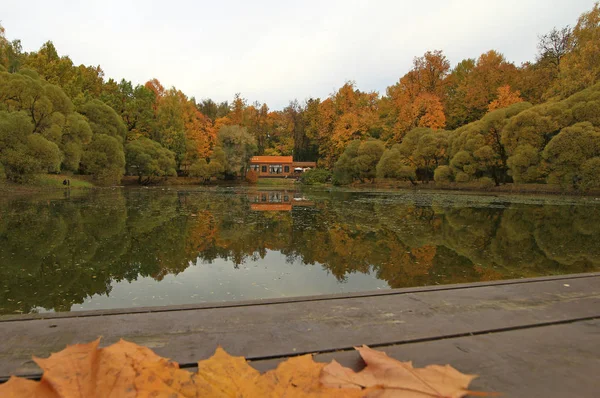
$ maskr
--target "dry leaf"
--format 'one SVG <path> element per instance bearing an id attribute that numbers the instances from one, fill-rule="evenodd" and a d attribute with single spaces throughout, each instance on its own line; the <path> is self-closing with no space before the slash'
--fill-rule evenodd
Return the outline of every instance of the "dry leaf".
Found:
<path id="1" fill-rule="evenodd" d="M 6 383 L 0 385 L 0 397 L 5 398 L 60 398 L 46 382 L 38 382 L 12 376 Z"/>
<path id="2" fill-rule="evenodd" d="M 408 363 L 399 362 L 367 347 L 357 348 L 368 366 L 362 371 L 357 373 L 340 365 L 334 361 L 328 365 L 314 362 L 311 355 L 307 355 L 291 358 L 280 364 L 277 368 L 262 375 L 248 364 L 244 358 L 231 356 L 219 347 L 211 358 L 198 362 L 198 370 L 196 374 L 180 369 L 178 364 L 157 355 L 149 349 L 123 340 L 106 348 L 98 349 L 99 339 L 91 343 L 69 346 L 64 350 L 45 359 L 34 358 L 44 371 L 41 382 L 36 382 L 13 377 L 6 383 L 0 385 L 0 397 L 19 398 L 23 397 L 50 398 L 126 397 L 181 398 L 212 397 L 337 397 L 347 398 L 399 396 L 404 397 L 461 397 L 467 393 L 466 388 L 474 376 L 464 375 L 450 367 L 431 366 L 423 369 L 415 369 Z"/>
<path id="3" fill-rule="evenodd" d="M 433 397 L 456 398 L 465 396 L 469 393 L 467 389 L 468 385 L 476 376 L 463 374 L 448 365 L 444 366 L 432 365 L 422 368 L 414 368 L 411 362 L 401 362 L 389 357 L 385 353 L 371 349 L 366 346 L 356 348 L 367 365 L 361 372 L 354 372 L 350 369 L 343 367 L 335 361 L 325 366 L 320 379 L 324 386 L 340 388 L 358 388 L 381 387 L 381 390 L 369 392 L 364 396 L 371 397 L 408 397 L 420 398 Z"/>
<path id="4" fill-rule="evenodd" d="M 87 344 L 78 344 L 68 347 L 64 350 L 53 354 L 47 359 L 33 358 L 34 360 L 43 371 L 43 378 L 44 382 L 48 383 L 60 397 L 87 398 L 93 396 L 96 383 L 96 373 L 99 339 Z"/>

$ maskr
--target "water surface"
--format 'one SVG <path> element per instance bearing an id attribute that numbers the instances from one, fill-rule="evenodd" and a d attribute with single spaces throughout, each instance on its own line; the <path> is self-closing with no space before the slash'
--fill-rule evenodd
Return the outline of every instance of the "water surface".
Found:
<path id="1" fill-rule="evenodd" d="M 0 198 L 0 314 L 116 308 L 285 297 L 587 272 L 600 270 L 600 199 L 590 198 L 479 195 L 407 191 L 385 192 L 236 188 L 146 188 L 112 189 L 39 197 Z"/>

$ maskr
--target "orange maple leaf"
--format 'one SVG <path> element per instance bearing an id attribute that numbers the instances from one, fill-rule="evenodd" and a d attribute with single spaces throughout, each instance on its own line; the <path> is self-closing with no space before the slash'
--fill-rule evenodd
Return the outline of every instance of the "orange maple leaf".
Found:
<path id="1" fill-rule="evenodd" d="M 46 359 L 34 359 L 44 371 L 41 382 L 37 382 L 15 377 L 0 386 L 0 396 L 14 398 L 30 397 L 43 398 L 126 397 L 179 397 L 184 398 L 207 397 L 345 397 L 350 398 L 384 396 L 413 397 L 461 397 L 468 393 L 466 389 L 473 376 L 465 375 L 450 367 L 432 366 L 422 369 L 415 369 L 408 363 L 399 362 L 365 346 L 357 349 L 367 364 L 366 369 L 357 373 L 343 367 L 334 361 L 328 365 L 315 362 L 310 354 L 288 359 L 275 369 L 262 374 L 248 364 L 244 358 L 231 356 L 219 347 L 211 358 L 198 362 L 198 372 L 194 373 L 180 369 L 178 364 L 157 355 L 149 349 L 123 340 L 106 348 L 98 348 L 99 340 L 89 343 L 70 346 Z"/>
<path id="2" fill-rule="evenodd" d="M 352 388 L 358 389 L 379 387 L 379 390 L 365 391 L 364 397 L 398 397 L 425 398 L 429 397 L 452 398 L 459 398 L 471 393 L 467 388 L 470 382 L 478 376 L 463 374 L 449 365 L 444 366 L 432 365 L 422 368 L 414 368 L 411 362 L 401 362 L 389 357 L 383 352 L 374 350 L 366 346 L 356 348 L 366 364 L 366 368 L 359 372 L 355 372 L 342 366 L 334 360 L 323 368 L 320 379 L 323 385 L 328 387 L 345 389 Z"/>

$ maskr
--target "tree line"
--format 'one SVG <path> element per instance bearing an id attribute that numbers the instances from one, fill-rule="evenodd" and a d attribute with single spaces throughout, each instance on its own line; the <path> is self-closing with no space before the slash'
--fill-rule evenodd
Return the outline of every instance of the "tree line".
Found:
<path id="1" fill-rule="evenodd" d="M 154 178 L 173 175 L 190 176 L 202 179 L 243 176 L 251 155 L 293 155 L 296 160 L 316 160 L 321 168 L 334 170 L 338 182 L 381 176 L 419 181 L 477 181 L 483 184 L 511 182 L 549 182 L 585 188 L 599 186 L 593 177 L 600 166 L 597 138 L 598 83 L 600 76 L 600 5 L 581 15 L 574 27 L 556 28 L 540 37 L 535 61 L 516 66 L 495 49 L 452 66 L 442 51 L 430 51 L 414 59 L 412 68 L 383 94 L 360 91 L 349 81 L 325 99 L 292 100 L 283 110 L 270 110 L 267 104 L 250 103 L 239 94 L 225 102 L 189 97 L 175 87 L 165 88 L 156 78 L 136 87 L 128 80 L 105 79 L 101 66 L 74 65 L 69 56 L 60 56 L 52 42 L 45 43 L 37 52 L 23 52 L 20 40 L 9 40 L 0 26 L 0 177 L 21 182 L 36 173 L 64 171 L 92 175 L 99 184 L 116 184 L 124 174 L 137 176 L 141 183 L 151 182 Z"/>

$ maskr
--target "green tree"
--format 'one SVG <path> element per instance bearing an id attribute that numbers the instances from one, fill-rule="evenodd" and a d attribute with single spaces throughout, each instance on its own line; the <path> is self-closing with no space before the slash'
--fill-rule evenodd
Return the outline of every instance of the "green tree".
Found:
<path id="1" fill-rule="evenodd" d="M 428 128 L 417 128 L 408 132 L 401 143 L 398 147 L 399 154 L 404 158 L 404 163 L 411 165 L 422 181 L 429 182 L 433 177 L 435 168 L 443 164 L 448 164 L 448 143 L 449 133 L 444 130 L 436 130 Z"/>
<path id="2" fill-rule="evenodd" d="M 334 168 L 334 180 L 340 184 L 349 183 L 357 179 L 362 182 L 369 179 L 373 181 L 377 175 L 377 165 L 385 150 L 385 145 L 381 140 L 369 139 L 365 141 L 355 140 L 350 142 L 340 157 Z"/>
<path id="3" fill-rule="evenodd" d="M 235 125 L 231 126 L 224 126 L 220 128 L 217 137 L 218 145 L 223 151 L 226 161 L 223 165 L 225 174 L 231 177 L 243 177 L 248 166 L 250 158 L 253 156 L 257 149 L 256 142 L 254 138 L 245 127 Z"/>
<path id="4" fill-rule="evenodd" d="M 93 134 L 91 129 L 85 117 L 77 113 L 73 113 L 67 116 L 59 146 L 63 154 L 63 159 L 61 169 L 68 170 L 74 172 L 79 171 L 81 158 L 84 150 L 84 146 L 90 142 Z"/>
<path id="5" fill-rule="evenodd" d="M 143 137 L 127 143 L 125 149 L 127 173 L 130 175 L 137 175 L 139 184 L 147 184 L 152 182 L 154 178 L 159 177 L 173 176 L 176 175 L 176 169 L 175 154 L 158 143 L 147 138 Z"/>
<path id="6" fill-rule="evenodd" d="M 401 149 L 399 144 L 396 144 L 390 149 L 385 150 L 377 166 L 377 178 L 391 178 L 401 180 L 408 180 L 414 185 L 416 185 L 416 166 L 406 157 Z"/>
<path id="7" fill-rule="evenodd" d="M 12 181 L 20 182 L 29 179 L 33 174 L 60 170 L 61 154 L 57 145 L 39 134 L 34 134 L 34 126 L 29 116 L 24 111 L 12 112 L 0 111 L 0 162 L 3 167 L 3 174 Z"/>
<path id="8" fill-rule="evenodd" d="M 580 186 L 593 187 L 598 185 L 600 178 L 592 173 L 597 169 L 597 164 L 600 159 L 600 128 L 594 127 L 590 122 L 583 122 L 565 128 L 548 143 L 543 152 L 543 157 L 549 166 L 548 183 L 559 183 L 562 187 L 578 189 Z"/>
<path id="9" fill-rule="evenodd" d="M 85 149 L 82 159 L 82 168 L 84 172 L 91 174 L 96 182 L 101 185 L 114 185 L 120 183 L 122 177 L 125 171 L 125 157 L 122 144 L 119 138 L 103 134 L 95 134 L 90 144 Z"/>
<path id="10" fill-rule="evenodd" d="M 99 100 L 91 100 L 78 108 L 78 111 L 87 118 L 89 124 L 91 129 L 94 134 L 102 134 L 116 138 L 121 142 L 123 142 L 125 138 L 127 130 L 120 116 L 116 113 L 114 109 Z"/>

